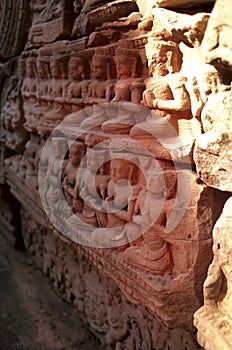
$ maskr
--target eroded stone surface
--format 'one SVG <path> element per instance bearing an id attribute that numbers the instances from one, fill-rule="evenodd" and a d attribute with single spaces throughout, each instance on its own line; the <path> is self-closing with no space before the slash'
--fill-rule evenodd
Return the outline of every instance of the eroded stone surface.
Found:
<path id="1" fill-rule="evenodd" d="M 231 295 L 231 250 L 232 246 L 231 227 L 232 223 L 231 212 L 232 202 L 230 196 L 225 205 L 222 214 L 214 227 L 213 236 L 213 247 L 214 259 L 208 270 L 208 275 L 204 284 L 204 306 L 198 310 L 194 317 L 195 317 L 195 324 L 198 329 L 198 339 L 201 345 L 206 349 L 217 349 L 221 347 L 224 349 L 230 349 L 232 340 L 231 336 L 232 324 Z"/>
<path id="2" fill-rule="evenodd" d="M 231 75 L 232 61 L 232 57 L 231 50 L 232 52 L 231 41 L 231 24 L 230 20 L 229 11 L 232 7 L 230 1 L 226 1 L 218 0 L 213 9 L 211 17 L 205 35 L 203 44 L 203 48 L 205 55 L 207 64 L 208 63 L 214 64 L 218 69 L 224 73 Z"/>
<path id="3" fill-rule="evenodd" d="M 204 182 L 211 186 L 218 188 L 224 191 L 231 191 L 231 176 L 230 172 L 231 164 L 231 113 L 230 109 L 231 101 L 231 78 L 230 55 L 231 52 L 230 41 L 226 39 L 232 34 L 231 26 L 227 24 L 228 20 L 226 14 L 226 9 L 225 4 L 219 1 L 215 6 L 211 17 L 209 21 L 202 45 L 202 51 L 205 61 L 215 67 L 214 70 L 206 72 L 205 82 L 208 88 L 203 98 L 205 101 L 201 114 L 203 128 L 205 133 L 198 138 L 194 154 L 197 170 Z M 209 59 L 209 55 L 217 55 L 213 58 Z M 227 50 L 227 54 L 223 56 L 224 50 Z M 222 35 L 225 41 L 220 40 Z M 227 28 L 225 34 L 223 28 Z M 216 31 L 218 35 L 212 35 Z M 211 42 L 215 39 L 215 43 Z M 230 3 L 226 4 L 230 6 Z"/>
<path id="4" fill-rule="evenodd" d="M 195 7 L 203 9 L 207 9 L 210 8 L 210 5 L 214 4 L 215 0 L 206 0 L 202 1 L 196 0 L 149 0 L 145 1 L 141 0 L 136 0 L 138 6 L 141 13 L 146 16 L 150 13 L 152 8 L 165 8 L 175 10 L 181 9 L 181 10 L 185 9 L 190 9 Z"/>

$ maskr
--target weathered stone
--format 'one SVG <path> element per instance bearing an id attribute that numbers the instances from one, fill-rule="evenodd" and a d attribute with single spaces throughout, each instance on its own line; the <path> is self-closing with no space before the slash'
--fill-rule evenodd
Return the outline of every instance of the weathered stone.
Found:
<path id="1" fill-rule="evenodd" d="M 231 349 L 232 337 L 232 316 L 231 293 L 231 276 L 232 272 L 231 268 L 232 244 L 232 219 L 231 215 L 232 209 L 232 201 L 230 196 L 225 205 L 222 214 L 216 224 L 213 231 L 213 250 L 214 256 L 213 261 L 209 268 L 207 277 L 204 284 L 204 306 L 195 313 L 195 324 L 198 329 L 198 342 L 207 350 L 212 350 L 222 348 L 227 350 Z"/>
<path id="2" fill-rule="evenodd" d="M 185 9 L 197 7 L 203 8 L 207 8 L 207 7 L 215 2 L 215 0 L 206 0 L 202 1 L 198 0 L 149 0 L 145 1 L 141 0 L 136 0 L 137 3 L 140 11 L 143 15 L 147 12 L 148 13 L 149 12 L 151 8 L 160 7 L 169 9 L 176 9 L 174 10 L 181 9 Z"/>
<path id="3" fill-rule="evenodd" d="M 232 191 L 232 177 L 231 172 L 232 150 L 231 152 L 232 142 L 229 133 L 222 133 L 215 131 L 209 131 L 198 138 L 194 152 L 194 158 L 197 166 L 197 170 L 204 182 L 208 185 L 219 189 L 223 191 Z"/>
<path id="4" fill-rule="evenodd" d="M 232 191 L 231 182 L 231 168 L 232 156 L 231 147 L 232 143 L 231 138 L 232 133 L 231 124 L 231 114 L 230 110 L 231 100 L 231 90 L 223 92 L 210 95 L 202 111 L 202 123 L 206 133 L 202 135 L 198 138 L 194 152 L 194 157 L 198 172 L 205 183 L 209 185 L 225 191 Z"/>
<path id="5" fill-rule="evenodd" d="M 232 64 L 232 47 L 231 42 L 232 28 L 230 18 L 230 12 L 232 8 L 231 2 L 229 1 L 217 0 L 213 10 L 208 24 L 203 43 L 203 51 L 205 55 L 206 62 L 214 65 L 222 72 L 231 76 Z"/>
<path id="6" fill-rule="evenodd" d="M 210 15 L 206 13 L 199 13 L 195 15 L 191 15 L 179 13 L 170 10 L 159 8 L 154 8 L 152 11 L 155 23 L 154 24 L 154 31 L 156 26 L 159 27 L 161 24 L 173 38 L 174 37 L 176 41 L 183 42 L 187 45 L 191 47 L 197 47 L 201 44 Z"/>

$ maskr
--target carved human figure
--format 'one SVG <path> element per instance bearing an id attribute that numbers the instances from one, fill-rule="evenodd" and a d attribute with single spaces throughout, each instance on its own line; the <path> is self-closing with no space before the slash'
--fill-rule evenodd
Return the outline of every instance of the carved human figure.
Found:
<path id="1" fill-rule="evenodd" d="M 67 68 L 66 70 L 67 57 L 66 55 L 56 54 L 55 54 L 51 56 L 50 61 L 50 69 L 52 77 L 52 78 L 49 85 L 50 87 L 49 96 L 52 101 L 66 102 L 65 101 L 67 92 L 67 88 L 68 82 L 66 79 L 66 74 Z"/>
<path id="2" fill-rule="evenodd" d="M 50 58 L 50 66 L 52 77 L 49 84 L 49 88 L 47 96 L 47 99 L 51 101 L 51 106 L 44 116 L 41 120 L 37 128 L 40 135 L 43 136 L 49 135 L 52 131 L 63 119 L 67 113 L 66 107 L 64 103 L 65 102 L 68 82 L 67 80 L 63 78 L 65 74 L 64 69 L 64 63 L 61 56 L 55 55 Z"/>
<path id="3" fill-rule="evenodd" d="M 95 53 L 92 59 L 92 73 L 94 78 L 89 85 L 88 93 L 89 99 L 90 104 L 109 102 L 110 100 L 112 87 L 112 83 L 109 80 L 110 76 L 109 75 L 110 64 L 109 59 L 106 55 L 97 53 Z"/>
<path id="4" fill-rule="evenodd" d="M 112 228 L 112 230 L 108 232 L 104 229 L 98 229 L 94 230 L 91 237 L 94 241 L 104 245 L 105 244 L 110 246 L 110 243 L 117 242 L 117 245 L 121 245 L 126 244 L 127 240 L 125 236 L 124 227 L 125 224 L 131 221 L 134 209 L 135 201 L 139 191 L 140 186 L 134 183 L 135 168 L 135 164 L 125 159 L 120 159 L 116 158 L 111 160 L 111 164 L 110 179 L 107 186 L 107 194 L 105 200 L 105 206 L 107 210 L 107 228 Z M 116 229 L 114 233 L 114 229 L 122 226 L 119 235 Z"/>
<path id="5" fill-rule="evenodd" d="M 79 216 L 83 221 L 94 226 L 99 227 L 103 227 L 107 225 L 107 214 L 101 211 L 102 207 L 101 202 L 106 199 L 107 189 L 107 185 L 109 181 L 109 175 L 106 174 L 106 164 L 104 164 L 106 157 L 106 152 L 101 150 L 95 151 L 90 150 L 87 154 L 86 168 L 83 172 L 80 182 L 76 181 L 76 184 L 79 188 L 79 196 L 84 200 L 83 210 L 81 216 Z"/>
<path id="6" fill-rule="evenodd" d="M 39 54 L 36 63 L 37 74 L 38 78 L 37 85 L 37 98 L 40 100 L 48 100 L 49 86 L 50 81 L 49 68 L 48 69 L 49 61 L 49 57 L 45 57 Z"/>
<path id="7" fill-rule="evenodd" d="M 142 79 L 135 79 L 137 76 L 137 68 L 139 57 L 137 51 L 132 47 L 128 41 L 122 40 L 118 43 L 118 47 L 115 52 L 115 61 L 118 81 L 116 82 L 114 90 L 115 90 L 115 96 L 112 101 L 113 102 L 126 101 L 130 101 L 137 104 L 140 104 L 142 97 L 142 92 L 144 89 L 144 85 Z"/>
<path id="8" fill-rule="evenodd" d="M 36 155 L 39 150 L 40 144 L 40 138 L 37 134 L 31 133 L 30 136 L 30 140 L 26 143 L 24 155 L 24 159 L 26 167 L 26 180 L 29 185 L 35 188 L 39 187 L 38 186 L 37 177 L 38 173 L 38 169 L 36 159 Z"/>
<path id="9" fill-rule="evenodd" d="M 166 223 L 169 209 L 169 206 L 165 205 L 165 186 L 163 176 L 162 174 L 155 174 L 151 173 L 148 177 L 148 182 L 147 187 L 142 189 L 139 194 L 134 207 L 133 217 L 131 222 L 128 226 L 126 231 L 131 247 L 127 248 L 124 253 L 125 257 L 133 264 L 156 274 L 162 274 L 171 269 L 172 262 L 171 253 L 169 245 L 162 237 L 163 230 Z"/>
<path id="10" fill-rule="evenodd" d="M 52 155 L 50 155 L 49 160 L 47 176 L 48 180 L 48 186 L 47 190 L 46 197 L 49 202 L 50 203 L 54 203 L 58 204 L 58 202 L 62 200 L 62 195 L 61 188 L 57 183 L 57 178 L 59 181 L 59 175 L 62 175 L 62 170 L 61 163 L 63 159 L 62 158 L 62 154 L 66 148 L 66 139 L 61 137 L 53 137 L 52 140 Z"/>
<path id="11" fill-rule="evenodd" d="M 25 120 L 22 111 L 22 101 L 20 93 L 19 95 L 20 86 L 20 82 L 14 75 L 10 81 L 10 86 L 6 102 L 2 109 L 2 118 L 3 134 L 5 134 L 5 142 L 8 147 L 17 151 L 22 152 L 26 143 L 28 139 L 28 134 L 24 128 L 23 124 Z"/>
<path id="12" fill-rule="evenodd" d="M 86 73 L 86 64 L 82 58 L 78 57 L 71 57 L 70 61 L 69 62 L 69 77 L 71 81 L 72 82 L 68 85 L 67 92 L 67 97 L 66 99 L 67 103 L 71 103 L 73 112 L 78 111 L 82 108 L 83 108 L 82 103 L 88 95 L 88 87 L 89 81 L 85 79 L 87 78 Z"/>
<path id="13" fill-rule="evenodd" d="M 37 89 L 38 88 L 37 81 L 37 58 L 34 56 L 29 56 L 26 60 L 26 76 L 24 80 L 22 85 L 21 90 L 23 101 L 23 105 L 24 113 L 26 121 L 24 124 L 25 129 L 31 132 L 36 132 L 37 128 L 38 121 L 40 117 L 40 108 L 39 103 L 37 97 L 38 92 Z"/>
<path id="14" fill-rule="evenodd" d="M 77 173 L 80 163 L 86 151 L 86 147 L 83 143 L 78 141 L 74 141 L 71 145 L 69 151 L 69 158 L 67 163 L 64 167 L 64 179 L 62 185 L 62 186 L 64 190 L 64 194 L 68 204 L 72 210 L 77 211 L 82 211 L 83 204 L 83 200 L 80 198 L 79 194 L 79 190 L 77 186 L 74 185 L 76 185 L 76 181 Z"/>
<path id="15" fill-rule="evenodd" d="M 28 56 L 26 60 L 26 75 L 23 81 L 22 87 L 21 88 L 21 92 L 23 97 L 35 97 L 36 95 L 36 57 L 34 56 Z"/>
<path id="16" fill-rule="evenodd" d="M 191 105 L 190 97 L 185 85 L 186 80 L 187 78 L 180 73 L 182 61 L 182 54 L 179 48 L 175 43 L 169 41 L 152 39 L 146 46 L 146 49 L 148 57 L 148 65 L 149 69 L 152 74 L 152 78 L 149 78 L 146 83 L 146 89 L 143 94 L 143 105 L 152 109 L 156 114 L 164 119 L 174 128 L 172 137 L 174 137 L 178 134 L 188 139 L 189 143 L 195 137 L 191 134 L 196 131 L 199 135 L 201 132 L 200 124 L 194 120 L 194 131 L 192 131 L 190 121 L 192 122 Z M 148 133 L 158 128 L 157 122 L 159 124 L 159 128 L 166 128 L 167 124 L 158 121 L 151 115 L 146 122 L 137 125 L 131 129 L 131 136 L 134 138 L 146 137 L 145 138 L 153 137 L 153 135 Z M 165 130 L 161 130 L 163 133 Z"/>

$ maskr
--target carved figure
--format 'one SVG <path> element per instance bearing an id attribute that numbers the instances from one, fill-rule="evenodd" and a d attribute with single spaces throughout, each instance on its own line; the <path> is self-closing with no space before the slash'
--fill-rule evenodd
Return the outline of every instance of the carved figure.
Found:
<path id="1" fill-rule="evenodd" d="M 66 97 L 67 91 L 67 87 L 68 83 L 66 79 L 66 72 L 65 65 L 67 64 L 67 60 L 68 56 L 61 54 L 54 54 L 50 59 L 50 67 L 52 78 L 50 84 L 49 98 L 54 101 L 64 102 Z"/>
<path id="2" fill-rule="evenodd" d="M 106 152 L 98 150 L 97 152 L 93 151 L 89 151 L 87 155 L 87 169 L 84 170 L 79 186 L 79 196 L 84 200 L 83 211 L 81 217 L 85 222 L 94 225 L 92 226 L 105 227 L 107 224 L 107 217 L 106 213 L 102 212 L 101 209 L 102 208 L 101 201 L 106 199 L 107 189 L 107 185 L 109 181 L 109 175 L 106 174 L 106 166 L 104 162 L 106 158 Z"/>
<path id="3" fill-rule="evenodd" d="M 37 128 L 40 135 L 43 136 L 49 135 L 52 131 L 63 119 L 67 113 L 64 103 L 65 102 L 67 89 L 68 81 L 64 79 L 65 75 L 65 71 L 63 59 L 65 58 L 60 55 L 53 55 L 50 60 L 50 66 L 52 77 L 49 86 L 49 90 L 47 95 L 47 99 L 52 101 L 52 107 L 49 109 L 41 120 Z"/>
<path id="4" fill-rule="evenodd" d="M 79 165 L 84 155 L 86 150 L 86 146 L 81 142 L 77 141 L 74 141 L 71 145 L 69 151 L 69 159 L 67 163 L 64 168 L 64 179 L 62 185 L 62 186 L 64 190 L 64 194 L 68 204 L 71 208 L 72 210 L 77 211 L 82 211 L 83 203 L 82 199 L 79 196 L 79 191 L 77 186 L 75 186 L 76 184 L 77 170 L 78 172 Z"/>
<path id="5" fill-rule="evenodd" d="M 161 174 L 150 174 L 147 187 L 146 189 L 141 190 L 136 201 L 134 209 L 132 222 L 128 225 L 127 232 L 129 242 L 132 242 L 132 246 L 126 249 L 124 253 L 126 258 L 133 263 L 133 264 L 151 272 L 158 274 L 162 274 L 171 268 L 171 255 L 168 243 L 161 237 L 167 218 L 167 211 L 164 206 L 165 198 L 164 194 L 165 188 L 164 182 Z"/>
<path id="6" fill-rule="evenodd" d="M 73 112 L 78 111 L 82 108 L 82 104 L 88 94 L 88 87 L 89 81 L 85 80 L 87 78 L 86 75 L 86 64 L 82 58 L 78 57 L 71 57 L 71 58 L 69 62 L 69 76 L 71 80 L 71 82 L 68 87 L 67 90 L 67 97 L 66 99 L 67 103 L 71 103 Z"/>
<path id="7" fill-rule="evenodd" d="M 135 79 L 137 75 L 137 68 L 139 57 L 137 52 L 131 43 L 125 40 L 119 40 L 118 47 L 115 52 L 115 60 L 117 75 L 118 80 L 115 86 L 115 96 L 112 101 L 113 102 L 126 101 L 130 101 L 137 104 L 140 104 L 142 96 L 142 92 L 144 89 L 144 85 L 142 79 Z"/>
<path id="8" fill-rule="evenodd" d="M 143 94 L 143 105 L 152 109 L 159 116 L 163 118 L 171 124 L 179 135 L 184 137 L 192 146 L 193 138 L 192 124 L 188 122 L 192 119 L 190 97 L 185 85 L 186 77 L 179 73 L 182 62 L 182 54 L 179 48 L 175 43 L 168 41 L 151 39 L 153 40 L 146 45 L 146 47 L 148 58 L 148 67 L 153 76 L 146 81 L 146 89 Z M 145 138 L 154 137 L 148 133 L 158 127 L 157 122 L 152 115 L 145 122 L 137 125 L 131 129 L 131 136 L 134 138 Z M 201 132 L 200 125 L 196 119 L 194 126 L 194 132 L 199 133 Z M 172 137 L 176 137 L 174 129 Z M 163 127 L 165 128 L 167 124 L 163 123 Z M 162 123 L 158 126 L 162 128 Z M 165 132 L 165 130 L 161 130 L 161 132 Z M 147 131 L 146 133 L 143 129 Z"/>
<path id="9" fill-rule="evenodd" d="M 21 95 L 19 94 L 20 86 L 20 82 L 13 76 L 10 82 L 10 86 L 7 97 L 7 100 L 2 110 L 2 118 L 3 126 L 5 133 L 5 142 L 8 147 L 17 151 L 22 152 L 24 149 L 25 144 L 28 139 L 28 133 L 24 130 L 23 124 L 25 120 L 22 111 L 22 104 Z"/>
<path id="10" fill-rule="evenodd" d="M 23 83 L 21 89 L 22 96 L 27 97 L 35 97 L 36 95 L 36 57 L 34 56 L 28 56 L 26 60 L 26 75 L 23 81 Z"/>
<path id="11" fill-rule="evenodd" d="M 57 184 L 57 179 L 59 176 L 61 169 L 61 160 L 62 162 L 61 156 L 63 151 L 66 147 L 66 139 L 61 137 L 53 137 L 52 140 L 52 148 L 53 154 L 49 156 L 48 175 L 47 174 L 48 181 L 48 185 L 46 197 L 50 203 L 54 203 L 58 204 L 59 201 L 62 200 L 62 195 L 60 187 Z"/>
<path id="12" fill-rule="evenodd" d="M 111 178 L 108 183 L 107 190 L 107 194 L 105 199 L 105 203 L 107 210 L 107 228 L 117 228 L 122 226 L 122 229 L 120 234 L 114 232 L 114 229 L 110 234 L 104 229 L 97 229 L 93 231 L 91 238 L 100 244 L 109 244 L 117 240 L 117 245 L 126 244 L 125 232 L 123 227 L 126 223 L 131 221 L 134 209 L 135 201 L 139 191 L 139 186 L 134 183 L 134 179 L 135 167 L 133 163 L 127 160 L 123 159 L 116 159 L 111 160 L 111 170 L 110 174 Z"/>
<path id="13" fill-rule="evenodd" d="M 49 88 L 50 79 L 49 68 L 49 57 L 41 56 L 43 55 L 38 55 L 38 57 L 36 63 L 37 74 L 38 78 L 37 87 L 37 96 L 38 100 L 48 100 Z"/>
<path id="14" fill-rule="evenodd" d="M 109 59 L 106 55 L 97 53 L 95 53 L 92 59 L 92 71 L 94 78 L 94 80 L 90 83 L 88 91 L 89 100 L 91 103 L 100 103 L 109 102 L 110 100 L 112 89 L 112 85 L 113 84 L 108 81 L 110 77 L 109 75 L 110 64 Z"/>
<path id="15" fill-rule="evenodd" d="M 36 155 L 39 150 L 40 142 L 40 138 L 37 134 L 31 133 L 30 135 L 30 139 L 25 146 L 24 159 L 26 167 L 26 180 L 28 184 L 35 188 L 37 188 L 38 185 L 37 180 L 37 175 L 38 169 L 36 159 L 37 159 Z"/>
<path id="16" fill-rule="evenodd" d="M 26 60 L 26 76 L 23 80 L 23 83 L 21 89 L 22 96 L 23 100 L 23 104 L 24 114 L 26 121 L 24 124 L 25 129 L 30 132 L 37 132 L 37 126 L 39 122 L 41 112 L 39 104 L 37 98 L 38 90 L 37 92 L 38 87 L 37 82 L 37 60 L 36 56 L 29 56 Z"/>

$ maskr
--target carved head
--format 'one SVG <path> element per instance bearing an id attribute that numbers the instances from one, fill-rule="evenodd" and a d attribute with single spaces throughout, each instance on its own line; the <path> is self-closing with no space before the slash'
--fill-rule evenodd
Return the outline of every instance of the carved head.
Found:
<path id="1" fill-rule="evenodd" d="M 27 59 L 26 64 L 26 69 L 27 77 L 34 78 L 36 74 L 36 57 L 30 57 L 30 55 Z"/>
<path id="2" fill-rule="evenodd" d="M 78 57 L 71 57 L 70 61 L 69 62 L 69 75 L 71 79 L 75 81 L 76 80 L 78 81 L 84 78 L 84 65 L 85 67 L 84 61 L 82 58 Z"/>
<path id="3" fill-rule="evenodd" d="M 125 159 L 122 159 L 116 158 L 111 160 L 111 178 L 115 183 L 121 180 L 127 180 L 131 183 L 134 168 L 134 164 L 131 162 Z"/>
<path id="4" fill-rule="evenodd" d="M 53 78 L 58 79 L 62 77 L 62 62 L 61 58 L 56 55 L 53 55 L 50 60 L 50 67 L 51 73 Z"/>
<path id="5" fill-rule="evenodd" d="M 77 166 L 79 165 L 84 155 L 86 150 L 86 146 L 82 143 L 78 141 L 74 141 L 71 145 L 69 149 L 69 161 L 72 165 Z"/>
<path id="6" fill-rule="evenodd" d="M 182 62 L 182 54 L 177 44 L 169 41 L 155 40 L 150 40 L 146 45 L 146 53 L 148 60 L 148 67 L 153 76 L 164 76 L 168 74 L 168 73 L 172 73 L 179 72 L 181 68 Z"/>
<path id="7" fill-rule="evenodd" d="M 119 79 L 125 79 L 136 76 L 136 70 L 138 62 L 138 58 L 139 58 L 138 54 L 132 43 L 126 40 L 120 40 L 118 44 L 118 46 L 115 52 L 115 61 L 118 78 Z"/>
<path id="8" fill-rule="evenodd" d="M 105 164 L 104 164 L 106 157 L 106 152 L 103 150 L 97 150 L 99 151 L 94 151 L 88 152 L 87 157 L 87 169 L 88 169 L 92 172 L 104 174 L 105 172 Z"/>
<path id="9" fill-rule="evenodd" d="M 66 138 L 62 137 L 53 137 L 52 140 L 52 147 L 53 153 L 55 157 L 56 158 L 60 158 L 60 157 L 62 154 L 64 149 L 66 149 L 67 143 Z"/>
<path id="10" fill-rule="evenodd" d="M 106 80 L 107 79 L 108 65 L 108 61 L 107 56 L 96 53 L 95 53 L 92 59 L 92 70 L 93 74 L 96 79 Z"/>
<path id="11" fill-rule="evenodd" d="M 151 172 L 147 177 L 148 181 L 147 183 L 147 187 L 148 191 L 152 193 L 153 194 L 157 194 L 164 193 L 165 188 L 165 184 L 163 174 L 161 173 L 155 173 Z"/>
<path id="12" fill-rule="evenodd" d="M 38 57 L 37 61 L 36 62 L 36 67 L 39 80 L 40 79 L 45 79 L 46 75 L 47 77 L 45 66 L 43 61 L 41 57 Z"/>

